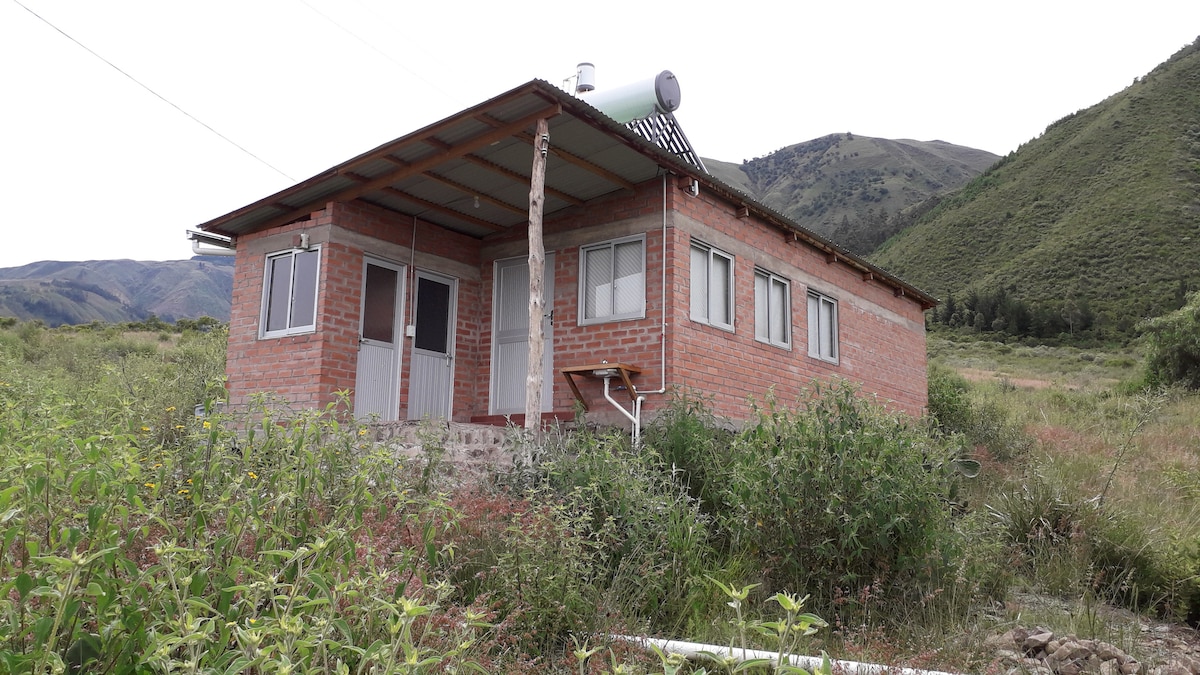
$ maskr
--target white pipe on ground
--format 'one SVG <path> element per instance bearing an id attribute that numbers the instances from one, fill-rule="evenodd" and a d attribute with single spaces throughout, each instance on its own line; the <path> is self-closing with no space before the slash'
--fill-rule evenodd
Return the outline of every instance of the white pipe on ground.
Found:
<path id="1" fill-rule="evenodd" d="M 656 646 L 664 652 L 680 654 L 691 660 L 709 658 L 701 652 L 706 652 L 720 656 L 731 655 L 740 662 L 752 659 L 767 659 L 774 663 L 778 654 L 772 651 L 735 648 L 731 650 L 728 646 L 723 646 L 657 638 L 611 635 L 610 638 L 636 644 L 648 649 L 652 645 Z M 952 673 L 856 662 L 852 661 L 830 659 L 834 672 L 849 675 L 957 675 Z M 822 658 L 804 655 L 784 654 L 784 657 L 790 665 L 798 666 L 810 671 L 816 671 L 822 666 Z"/>

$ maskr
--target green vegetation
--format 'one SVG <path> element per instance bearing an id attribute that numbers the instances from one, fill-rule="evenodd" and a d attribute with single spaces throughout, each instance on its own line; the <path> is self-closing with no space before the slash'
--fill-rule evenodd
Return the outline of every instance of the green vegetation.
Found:
<path id="1" fill-rule="evenodd" d="M 1200 389 L 1200 292 L 1195 292 L 1184 306 L 1175 312 L 1148 321 L 1143 326 L 1148 351 L 1147 366 L 1147 379 L 1153 383 L 1163 385 L 1181 384 L 1190 389 Z"/>
<path id="2" fill-rule="evenodd" d="M 857 253 L 866 254 L 911 221 L 913 209 L 920 210 L 928 199 L 958 189 L 999 159 L 990 153 L 937 141 L 890 140 L 843 134 L 835 134 L 786 147 L 739 165 L 705 159 L 706 165 L 716 177 L 742 190 L 806 228 L 841 243 Z"/>
<path id="3" fill-rule="evenodd" d="M 1195 42 L 1120 93 L 1050 125 L 1041 136 L 1025 144 L 955 194 L 947 197 L 925 217 L 885 244 L 873 257 L 875 262 L 939 297 L 961 300 L 970 296 L 1009 300 L 1008 308 L 993 312 L 975 306 L 936 317 L 938 322 L 968 330 L 1015 336 L 1065 337 L 1069 342 L 1129 342 L 1139 321 L 1177 309 L 1200 272 L 1200 170 L 1200 41 Z"/>
<path id="4" fill-rule="evenodd" d="M 232 286 L 232 257 L 198 257 L 190 260 L 147 262 L 124 260 L 73 262 L 44 261 L 20 267 L 0 269 L 0 316 L 9 316 L 25 321 L 40 321 L 51 326 L 84 324 L 97 321 L 111 324 L 143 320 L 157 315 L 169 322 L 181 318 L 193 318 L 207 315 L 228 321 Z"/>
<path id="5" fill-rule="evenodd" d="M 0 327 L 0 671 L 33 674 L 85 663 L 82 672 L 450 672 L 613 673 L 798 672 L 793 665 L 731 664 L 719 649 L 706 662 L 689 664 L 602 636 L 651 634 L 708 643 L 981 673 L 990 659 L 978 638 L 1019 620 L 992 609 L 1012 591 L 1050 593 L 1087 607 L 1107 602 L 1172 618 L 1197 612 L 1200 527 L 1195 439 L 1196 398 L 1117 392 L 1116 376 L 1138 377 L 1137 360 L 1127 354 L 932 340 L 930 420 L 912 420 L 889 413 L 843 383 L 818 384 L 795 406 L 765 396 L 740 432 L 709 416 L 703 399 L 682 395 L 646 429 L 644 447 L 632 448 L 626 433 L 588 430 L 548 435 L 529 452 L 537 459 L 467 488 L 442 482 L 435 435 L 420 458 L 400 459 L 349 418 L 345 404 L 300 413 L 266 397 L 248 410 L 219 412 L 224 336 L 219 325 L 187 326 L 181 331 L 65 330 L 11 322 Z M 1104 621 L 1091 621 L 1092 636 L 1106 637 Z"/>

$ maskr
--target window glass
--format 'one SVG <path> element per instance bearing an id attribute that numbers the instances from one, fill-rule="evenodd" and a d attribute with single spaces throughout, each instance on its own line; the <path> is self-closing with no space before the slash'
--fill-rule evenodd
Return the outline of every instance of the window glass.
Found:
<path id="1" fill-rule="evenodd" d="M 291 315 L 289 326 L 294 328 L 315 326 L 315 318 L 318 264 L 318 254 L 316 250 L 300 252 L 295 255 L 295 266 L 293 276 L 293 281 Z"/>
<path id="2" fill-rule="evenodd" d="M 837 302 L 833 299 L 815 292 L 808 293 L 809 355 L 824 360 L 836 362 L 838 358 Z"/>
<path id="3" fill-rule="evenodd" d="M 699 242 L 692 244 L 691 255 L 691 294 L 690 298 L 691 316 L 693 320 L 732 330 L 734 314 L 733 295 L 733 257 Z"/>
<path id="4" fill-rule="evenodd" d="M 782 347 L 790 347 L 790 287 L 788 281 L 764 270 L 755 270 L 755 338 Z"/>
<path id="5" fill-rule="evenodd" d="M 367 263 L 366 268 L 366 277 L 364 287 L 362 338 L 385 343 L 393 343 L 394 337 L 396 300 L 398 281 L 398 272 L 394 269 Z"/>
<path id="6" fill-rule="evenodd" d="M 319 249 L 304 251 L 292 251 L 267 257 L 261 328 L 263 338 L 312 331 L 315 327 L 319 263 Z"/>
<path id="7" fill-rule="evenodd" d="M 415 348 L 442 353 L 449 353 L 449 321 L 451 288 L 449 284 L 422 277 L 418 279 L 418 291 L 415 312 L 416 336 L 414 342 Z"/>
<path id="8" fill-rule="evenodd" d="M 292 256 L 286 255 L 269 260 L 266 305 L 266 331 L 270 332 L 286 330 L 288 326 L 288 312 L 291 286 Z"/>
<path id="9" fill-rule="evenodd" d="M 580 323 L 589 323 L 612 320 L 643 317 L 645 310 L 645 268 L 644 239 L 640 237 L 585 246 L 581 249 L 582 283 L 580 288 L 582 309 Z"/>

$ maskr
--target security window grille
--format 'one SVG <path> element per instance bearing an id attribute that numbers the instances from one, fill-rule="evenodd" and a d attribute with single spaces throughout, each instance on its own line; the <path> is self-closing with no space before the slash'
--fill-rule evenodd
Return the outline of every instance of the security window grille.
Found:
<path id="1" fill-rule="evenodd" d="M 643 318 L 645 314 L 645 269 L 644 238 L 638 237 L 607 242 L 581 247 L 581 303 L 580 324 L 589 324 L 631 318 Z"/>
<path id="2" fill-rule="evenodd" d="M 790 306 L 790 286 L 788 281 L 764 270 L 755 270 L 755 333 L 756 339 L 779 347 L 790 348 L 791 344 L 790 325 L 791 321 Z"/>
<path id="3" fill-rule="evenodd" d="M 734 327 L 733 302 L 733 257 L 707 245 L 693 242 L 691 249 L 691 268 L 690 272 L 691 286 L 691 319 L 732 331 Z"/>
<path id="4" fill-rule="evenodd" d="M 810 291 L 808 295 L 808 326 L 809 340 L 808 353 L 812 357 L 835 363 L 837 363 L 839 358 L 838 335 L 837 301 L 822 294 Z"/>
<path id="5" fill-rule="evenodd" d="M 290 251 L 267 257 L 261 324 L 261 336 L 267 338 L 315 331 L 315 324 L 319 259 L 319 249 Z"/>

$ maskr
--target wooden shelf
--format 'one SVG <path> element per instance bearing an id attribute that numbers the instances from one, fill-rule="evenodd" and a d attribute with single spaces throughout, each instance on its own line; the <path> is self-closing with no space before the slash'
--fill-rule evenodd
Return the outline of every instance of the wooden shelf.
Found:
<path id="1" fill-rule="evenodd" d="M 574 378 L 577 375 L 602 379 L 604 376 L 596 373 L 615 371 L 612 377 L 619 377 L 631 400 L 636 403 L 637 391 L 630 379 L 630 375 L 641 374 L 641 368 L 627 364 L 618 362 L 616 363 L 601 363 L 567 367 L 560 369 L 560 373 L 565 377 L 575 397 L 582 405 L 584 410 L 588 409 L 587 404 L 578 388 Z"/>

